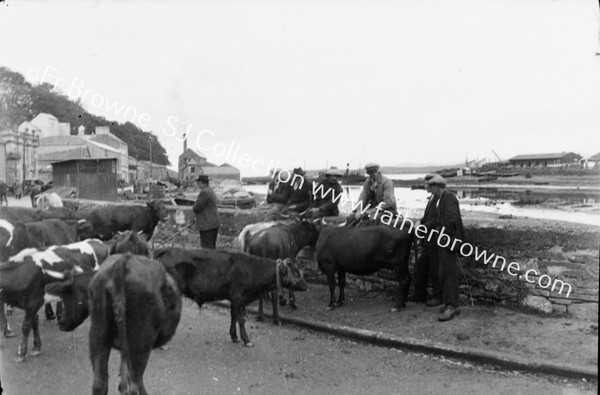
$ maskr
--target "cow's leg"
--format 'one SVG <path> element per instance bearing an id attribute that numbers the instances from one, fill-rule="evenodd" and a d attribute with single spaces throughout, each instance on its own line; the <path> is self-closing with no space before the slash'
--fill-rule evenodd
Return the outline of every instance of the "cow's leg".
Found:
<path id="1" fill-rule="evenodd" d="M 408 259 L 407 259 L 394 267 L 396 278 L 399 284 L 399 289 L 397 299 L 394 307 L 389 311 L 393 312 L 397 312 L 406 306 L 408 298 L 408 294 L 411 281 L 411 275 L 409 270 Z"/>
<path id="2" fill-rule="evenodd" d="M 231 303 L 230 310 L 231 321 L 230 325 L 230 329 L 229 333 L 232 340 L 235 343 L 239 342 L 239 340 L 237 334 L 237 330 L 236 326 L 237 318 L 236 320 L 237 313 L 235 308 L 233 302 L 229 302 Z"/>
<path id="3" fill-rule="evenodd" d="M 238 322 L 240 331 L 240 335 L 242 340 L 247 347 L 253 347 L 253 345 L 251 341 L 250 340 L 245 328 L 246 314 L 245 308 L 244 306 L 240 304 L 237 308 L 238 312 L 237 317 Z"/>
<path id="4" fill-rule="evenodd" d="M 271 296 L 272 305 L 273 323 L 276 325 L 281 325 L 281 321 L 279 315 L 278 309 L 277 296 L 278 292 L 275 291 L 270 294 Z"/>
<path id="5" fill-rule="evenodd" d="M 289 304 L 292 309 L 297 309 L 297 306 L 295 298 L 294 290 L 290 288 L 289 291 Z"/>
<path id="6" fill-rule="evenodd" d="M 259 321 L 261 322 L 265 321 L 264 315 L 263 304 L 265 297 L 265 295 L 261 295 L 259 298 L 258 303 L 258 314 L 257 321 Z M 270 294 L 268 294 L 269 300 L 272 301 L 272 295 Z"/>
<path id="7" fill-rule="evenodd" d="M 18 363 L 23 362 L 27 353 L 28 347 L 28 340 L 29 334 L 31 330 L 32 324 L 33 319 L 32 318 L 35 313 L 30 309 L 26 309 L 24 318 L 22 324 L 22 333 L 21 342 L 18 348 L 17 356 L 15 360 Z"/>
<path id="8" fill-rule="evenodd" d="M 59 322 L 62 315 L 62 311 L 63 307 L 62 302 L 58 301 L 56 304 L 56 318 Z"/>
<path id="9" fill-rule="evenodd" d="M 46 303 L 45 306 L 45 316 L 47 320 L 53 320 L 56 318 L 52 308 L 51 303 Z"/>
<path id="10" fill-rule="evenodd" d="M 338 306 L 343 306 L 343 305 L 345 301 L 345 293 L 344 291 L 346 279 L 346 274 L 344 270 L 339 270 L 337 273 L 338 277 L 338 281 L 339 295 L 337 303 Z"/>
<path id="11" fill-rule="evenodd" d="M 1 329 L 3 335 L 7 338 L 11 338 L 16 336 L 15 332 L 11 329 L 8 323 L 5 312 L 5 305 L 0 298 L 0 331 Z"/>
<path id="12" fill-rule="evenodd" d="M 330 293 L 330 300 L 326 310 L 333 310 L 335 306 L 335 273 L 334 264 L 323 260 L 318 261 L 318 265 L 322 272 L 326 275 L 329 289 Z"/>
<path id="13" fill-rule="evenodd" d="M 152 349 L 152 345 L 148 344 L 146 349 L 140 352 L 136 352 L 131 355 L 131 361 L 133 372 L 133 376 L 136 383 L 138 387 L 140 395 L 148 395 L 143 382 L 143 377 L 149 358 Z"/>
<path id="14" fill-rule="evenodd" d="M 93 376 L 92 395 L 106 395 L 108 392 L 108 363 L 111 349 L 109 345 L 99 344 L 98 340 L 90 341 L 90 354 L 93 372 Z"/>
<path id="15" fill-rule="evenodd" d="M 37 313 L 32 316 L 33 339 L 33 346 L 32 350 L 30 354 L 32 356 L 36 356 L 40 355 L 41 351 L 41 339 L 39 329 L 39 318 Z"/>

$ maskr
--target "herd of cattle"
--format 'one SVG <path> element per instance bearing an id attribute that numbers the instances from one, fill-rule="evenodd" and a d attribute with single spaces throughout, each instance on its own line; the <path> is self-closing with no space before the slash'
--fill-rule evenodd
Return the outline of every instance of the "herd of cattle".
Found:
<path id="1" fill-rule="evenodd" d="M 28 353 L 28 337 L 33 328 L 33 347 L 29 355 L 34 357 L 42 351 L 37 311 L 45 304 L 57 299 L 63 304 L 58 320 L 60 330 L 73 331 L 90 315 L 89 347 L 94 377 L 92 390 L 93 394 L 106 394 L 108 390 L 108 358 L 112 347 L 121 351 L 121 360 L 119 392 L 129 394 L 145 394 L 143 375 L 151 350 L 168 342 L 175 333 L 181 315 L 182 295 L 201 305 L 218 300 L 229 300 L 231 320 L 229 334 L 234 343 L 239 341 L 237 328 L 244 345 L 253 346 L 245 328 L 246 315 L 245 306 L 259 299 L 259 319 L 262 318 L 262 299 L 271 296 L 274 323 L 280 324 L 277 295 L 283 304 L 282 288 L 288 288 L 290 307 L 297 307 L 293 291 L 306 291 L 307 284 L 294 259 L 305 246 L 314 247 L 319 268 L 327 276 L 330 293 L 329 310 L 344 303 L 345 273 L 370 274 L 382 268 L 393 269 L 400 286 L 393 312 L 406 305 L 410 276 L 408 266 L 413 234 L 383 225 L 360 228 L 328 226 L 322 222 L 301 220 L 253 224 L 245 227 L 238 238 L 242 251 L 197 249 L 163 248 L 150 252 L 145 240 L 150 239 L 158 222 L 167 219 L 167 210 L 161 201 L 151 201 L 145 207 L 129 205 L 102 206 L 83 211 L 63 208 L 35 209 L 0 206 L 0 306 L 5 303 L 25 311 L 16 361 L 21 363 Z M 0 308 L 0 327 L 5 337 L 15 336 L 8 325 L 4 308 Z M 339 295 L 335 302 L 336 272 Z"/>

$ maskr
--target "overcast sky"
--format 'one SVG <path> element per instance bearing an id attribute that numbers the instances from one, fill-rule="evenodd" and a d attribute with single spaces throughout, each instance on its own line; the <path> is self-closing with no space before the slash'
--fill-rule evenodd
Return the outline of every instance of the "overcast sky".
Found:
<path id="1" fill-rule="evenodd" d="M 230 162 L 246 176 L 264 173 L 270 161 L 288 169 L 301 165 L 311 169 L 333 166 L 355 168 L 373 160 L 385 165 L 447 165 L 477 158 L 495 159 L 492 149 L 504 160 L 519 154 L 573 151 L 587 157 L 600 151 L 600 73 L 599 8 L 597 0 L 451 0 L 355 1 L 157 1 L 9 2 L 0 4 L 0 64 L 22 73 L 31 83 L 49 82 L 71 97 L 82 97 L 88 111 L 121 122 L 128 120 L 157 135 L 176 168 L 183 134 L 188 129 L 188 146 L 199 150 L 213 163 Z"/>

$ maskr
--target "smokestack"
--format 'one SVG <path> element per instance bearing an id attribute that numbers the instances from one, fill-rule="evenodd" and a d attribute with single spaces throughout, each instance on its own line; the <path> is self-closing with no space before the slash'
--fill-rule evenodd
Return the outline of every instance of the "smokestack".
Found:
<path id="1" fill-rule="evenodd" d="M 185 153 L 187 150 L 187 137 L 185 133 L 184 132 L 183 138 L 184 136 L 183 147 L 183 152 Z"/>

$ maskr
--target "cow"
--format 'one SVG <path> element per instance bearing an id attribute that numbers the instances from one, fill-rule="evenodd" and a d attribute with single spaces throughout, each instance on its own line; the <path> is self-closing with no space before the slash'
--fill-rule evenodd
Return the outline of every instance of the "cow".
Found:
<path id="1" fill-rule="evenodd" d="M 0 218 L 0 262 L 4 262 L 11 256 L 15 255 L 26 248 L 36 248 L 40 249 L 54 245 L 60 245 L 72 243 L 85 238 L 85 234 L 89 232 L 89 226 L 86 225 L 84 220 L 80 221 L 62 221 L 54 219 L 29 223 L 11 222 Z M 54 319 L 54 313 L 48 303 L 45 308 L 46 319 Z M 7 327 L 2 327 L 5 337 L 13 337 L 14 333 Z M 0 308 L 0 316 L 4 316 L 4 310 Z M 60 305 L 57 308 L 57 314 L 60 314 Z M 5 317 L 0 317 L 0 320 L 6 321 Z"/>
<path id="2" fill-rule="evenodd" d="M 229 333 L 233 342 L 239 342 L 236 326 L 238 324 L 241 338 L 245 345 L 249 347 L 253 347 L 245 328 L 245 306 L 267 293 L 285 287 L 305 292 L 307 286 L 302 273 L 290 259 L 275 261 L 238 252 L 206 249 L 186 250 L 179 248 L 164 248 L 154 252 L 154 258 L 161 262 L 174 279 L 183 295 L 195 301 L 200 308 L 204 303 L 226 299 L 230 301 L 230 309 L 231 321 Z"/>
<path id="3" fill-rule="evenodd" d="M 65 305 L 65 313 L 58 324 L 61 330 L 72 331 L 90 315 L 89 350 L 94 376 L 92 390 L 92 394 L 108 394 L 108 364 L 111 348 L 120 350 L 121 358 L 119 391 L 123 394 L 147 394 L 143 381 L 143 375 L 152 349 L 163 346 L 173 337 L 180 319 L 182 306 L 181 294 L 175 282 L 160 263 L 149 258 L 128 253 L 109 256 L 92 278 L 91 273 L 72 276 L 70 282 L 49 284 L 46 288 L 47 294 L 60 295 Z"/>
<path id="4" fill-rule="evenodd" d="M 36 222 L 48 219 L 53 219 L 66 220 L 75 219 L 75 213 L 77 209 L 76 207 L 71 208 L 63 207 L 51 207 L 45 210 L 33 208 L 21 207 L 0 207 L 0 219 L 4 219 L 13 222 Z"/>
<path id="5" fill-rule="evenodd" d="M 277 224 L 270 226 L 265 226 L 261 224 L 256 224 L 259 230 L 253 234 L 251 229 L 244 235 L 240 234 L 241 244 L 243 251 L 252 255 L 272 259 L 281 259 L 288 258 L 295 259 L 298 254 L 304 247 L 308 246 L 315 247 L 319 235 L 320 227 L 314 222 L 302 220 L 293 222 L 289 224 Z M 273 313 L 273 322 L 278 325 L 281 323 L 278 311 L 276 296 L 272 293 L 271 297 Z M 289 302 L 291 308 L 296 309 L 297 307 L 294 294 L 293 289 L 289 289 Z M 259 305 L 258 320 L 264 320 L 263 311 L 263 298 L 259 298 Z M 284 298 L 281 295 L 281 305 L 286 305 Z"/>
<path id="6" fill-rule="evenodd" d="M 27 342 L 29 333 L 33 327 L 34 345 L 30 356 L 38 356 L 41 351 L 37 312 L 44 303 L 44 286 L 51 282 L 64 279 L 64 272 L 73 269 L 80 271 L 91 271 L 101 263 L 108 255 L 109 248 L 99 240 L 86 240 L 84 241 L 61 246 L 53 246 L 41 251 L 34 248 L 28 248 L 9 258 L 8 262 L 0 264 L 0 301 L 25 310 L 25 315 L 22 325 L 22 338 L 17 354 L 16 362 L 23 362 L 27 352 Z M 0 315 L 2 329 L 6 327 L 5 317 Z"/>
<path id="7" fill-rule="evenodd" d="M 316 255 L 318 266 L 327 277 L 330 294 L 330 299 L 327 310 L 333 310 L 335 306 L 335 276 L 337 272 L 339 292 L 337 305 L 342 306 L 345 301 L 344 289 L 346 272 L 358 275 L 364 275 L 373 273 L 383 268 L 393 269 L 399 285 L 398 296 L 394 307 L 391 311 L 396 312 L 406 305 L 411 279 L 409 269 L 409 260 L 413 234 L 403 229 L 398 229 L 384 225 L 356 228 L 346 227 L 326 227 L 321 232 L 316 247 Z"/>
<path id="8" fill-rule="evenodd" d="M 87 221 L 93 228 L 93 236 L 102 240 L 109 240 L 119 231 L 130 230 L 143 232 L 147 240 L 151 239 L 155 228 L 159 221 L 164 221 L 167 216 L 166 208 L 163 202 L 159 200 L 148 201 L 145 207 L 137 205 L 109 205 L 97 207 L 90 211 L 85 217 Z"/>
<path id="9" fill-rule="evenodd" d="M 150 251 L 142 232 L 127 231 L 123 232 L 118 232 L 108 244 L 110 254 L 121 254 L 129 252 L 138 255 L 150 257 Z"/>

